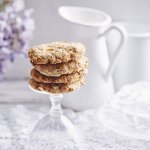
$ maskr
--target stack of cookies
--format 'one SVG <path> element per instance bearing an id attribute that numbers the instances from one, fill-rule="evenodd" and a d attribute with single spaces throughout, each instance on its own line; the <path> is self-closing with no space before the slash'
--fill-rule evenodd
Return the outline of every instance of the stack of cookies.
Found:
<path id="1" fill-rule="evenodd" d="M 44 44 L 38 46 L 32 47 L 29 51 L 28 55 L 32 64 L 34 68 L 31 71 L 31 78 L 29 82 L 30 86 L 34 89 L 40 91 L 57 94 L 62 93 L 67 93 L 79 88 L 85 83 L 84 78 L 87 72 L 88 63 L 88 59 L 84 56 L 85 52 L 85 48 L 81 43 L 67 42 L 54 42 L 50 43 Z"/>

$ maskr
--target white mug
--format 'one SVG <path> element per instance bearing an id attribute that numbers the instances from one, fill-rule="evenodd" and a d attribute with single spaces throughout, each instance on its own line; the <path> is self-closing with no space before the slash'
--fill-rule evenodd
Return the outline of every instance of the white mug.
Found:
<path id="1" fill-rule="evenodd" d="M 121 49 L 124 44 L 126 40 L 125 32 L 121 26 L 117 25 L 112 23 L 111 17 L 107 14 L 98 10 L 93 9 L 89 8 L 79 7 L 67 6 L 63 6 L 59 8 L 59 13 L 62 17 L 71 22 L 75 23 L 72 29 L 72 33 L 68 33 L 71 35 L 70 40 L 82 42 L 86 46 L 87 50 L 87 55 L 89 59 L 89 69 L 88 74 L 86 79 L 88 83 L 79 90 L 80 91 L 75 91 L 69 94 L 66 94 L 63 101 L 63 106 L 77 110 L 82 110 L 93 107 L 98 107 L 103 104 L 103 102 L 107 100 L 112 96 L 114 92 L 114 88 L 113 81 L 111 76 L 116 64 L 121 51 Z M 109 56 L 109 49 L 107 45 L 106 36 L 111 30 L 116 30 L 120 35 L 120 39 L 116 49 L 111 58 L 111 60 Z"/>
<path id="2" fill-rule="evenodd" d="M 126 29 L 128 38 L 127 37 L 127 41 L 124 47 L 121 55 L 115 68 L 114 73 L 114 78 L 116 90 L 118 90 L 123 86 L 126 84 L 127 84 L 141 80 L 150 80 L 150 22 L 139 22 L 135 21 L 137 22 L 117 22 Z"/>

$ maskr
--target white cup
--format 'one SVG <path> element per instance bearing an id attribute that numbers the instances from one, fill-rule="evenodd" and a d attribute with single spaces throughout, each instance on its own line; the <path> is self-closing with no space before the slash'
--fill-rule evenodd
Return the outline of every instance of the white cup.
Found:
<path id="1" fill-rule="evenodd" d="M 116 90 L 119 90 L 123 85 L 141 80 L 150 80 L 150 22 L 117 22 L 121 25 L 126 29 L 128 38 L 127 37 L 127 42 L 124 47 L 120 57 L 114 71 L 114 78 Z"/>

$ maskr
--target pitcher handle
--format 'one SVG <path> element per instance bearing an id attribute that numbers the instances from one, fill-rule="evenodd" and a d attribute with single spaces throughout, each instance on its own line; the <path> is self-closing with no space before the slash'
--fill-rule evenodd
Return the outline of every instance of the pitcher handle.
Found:
<path id="1" fill-rule="evenodd" d="M 109 80 L 108 79 L 112 74 L 117 62 L 122 50 L 122 48 L 124 45 L 127 39 L 127 35 L 126 31 L 123 27 L 118 24 L 111 24 L 111 25 L 106 31 L 99 35 L 99 39 L 100 38 L 105 35 L 106 35 L 111 31 L 113 30 L 117 30 L 119 32 L 120 36 L 120 41 L 114 53 L 113 54 L 112 58 L 111 58 L 109 66 L 107 70 L 103 74 L 105 80 Z"/>

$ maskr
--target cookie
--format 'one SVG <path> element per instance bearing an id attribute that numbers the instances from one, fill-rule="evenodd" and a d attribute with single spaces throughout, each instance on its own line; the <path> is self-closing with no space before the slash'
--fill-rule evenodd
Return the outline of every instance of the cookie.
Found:
<path id="1" fill-rule="evenodd" d="M 88 59 L 84 56 L 80 56 L 80 58 L 76 61 L 71 60 L 71 61 L 63 63 L 55 64 L 43 64 L 45 65 L 33 64 L 33 65 L 36 69 L 37 70 L 42 74 L 48 76 L 59 76 L 65 74 L 69 74 L 81 71 L 82 70 L 85 68 L 87 68 L 88 64 Z"/>
<path id="2" fill-rule="evenodd" d="M 71 60 L 77 60 L 80 55 L 84 54 L 85 50 L 85 46 L 80 43 L 70 42 L 52 42 L 50 43 L 44 44 L 33 47 L 29 50 L 28 55 L 30 59 L 31 62 L 35 64 L 45 64 L 49 63 L 54 64 L 65 62 L 67 62 Z"/>
<path id="3" fill-rule="evenodd" d="M 81 80 L 81 77 L 82 79 L 87 72 L 87 69 L 81 70 L 81 71 L 70 74 L 62 75 L 58 77 L 51 77 L 43 75 L 38 71 L 34 68 L 33 68 L 31 72 L 31 76 L 33 79 L 34 80 L 38 82 L 47 83 L 71 83 L 75 82 L 79 80 Z"/>
<path id="4" fill-rule="evenodd" d="M 66 93 L 74 91 L 74 90 L 79 88 L 84 84 L 84 80 L 83 79 L 73 83 L 68 84 L 70 83 L 44 83 L 38 82 L 32 79 L 30 79 L 29 83 L 32 88 L 38 91 L 42 91 L 50 93 L 57 94 Z"/>

